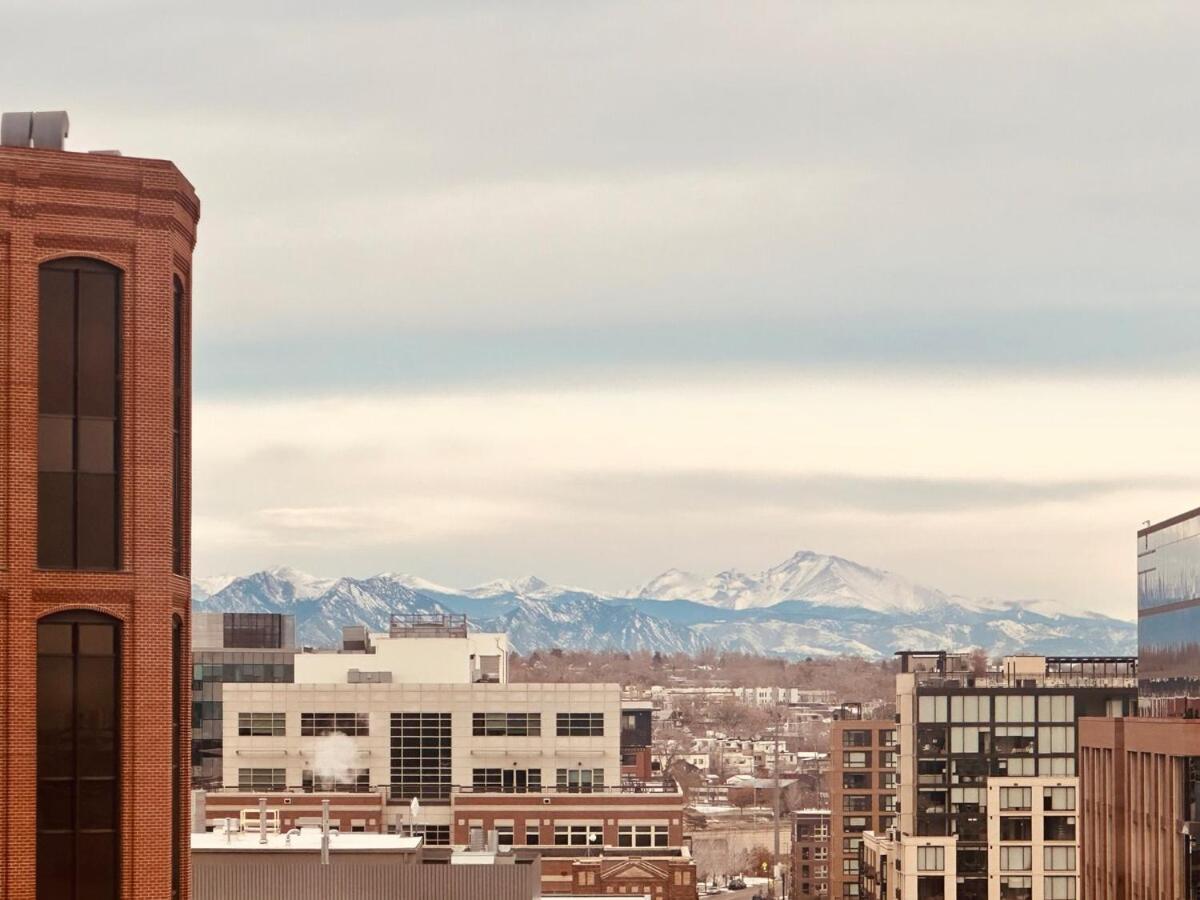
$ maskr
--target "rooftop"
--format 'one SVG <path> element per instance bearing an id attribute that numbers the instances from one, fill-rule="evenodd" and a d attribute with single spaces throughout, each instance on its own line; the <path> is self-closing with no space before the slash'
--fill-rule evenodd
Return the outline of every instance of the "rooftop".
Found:
<path id="1" fill-rule="evenodd" d="M 219 831 L 191 834 L 192 851 L 319 851 L 321 847 L 321 830 L 317 827 L 306 827 L 291 835 L 268 832 L 264 835 L 256 831 Z M 383 851 L 411 853 L 421 849 L 423 838 L 386 834 L 358 833 L 341 833 L 334 830 L 330 836 L 330 849 L 334 852 L 376 852 Z"/>

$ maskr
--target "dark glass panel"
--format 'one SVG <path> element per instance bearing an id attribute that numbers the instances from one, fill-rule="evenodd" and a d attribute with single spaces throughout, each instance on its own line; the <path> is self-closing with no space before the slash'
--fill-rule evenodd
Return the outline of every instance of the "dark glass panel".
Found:
<path id="1" fill-rule="evenodd" d="M 81 271 L 79 276 L 78 335 L 78 409 L 79 415 L 111 417 L 116 415 L 117 393 L 117 279 L 114 273 Z"/>
<path id="2" fill-rule="evenodd" d="M 70 416 L 52 415 L 41 415 L 39 419 L 38 450 L 38 471 L 43 472 L 69 472 L 74 470 L 74 451 L 73 420 Z"/>
<path id="3" fill-rule="evenodd" d="M 99 473 L 111 473 L 115 471 L 114 419 L 99 419 L 79 418 L 78 423 L 78 456 L 77 467 L 80 472 Z"/>
<path id="4" fill-rule="evenodd" d="M 77 475 L 78 513 L 78 551 L 77 566 L 83 569 L 113 569 L 117 567 L 116 502 L 116 475 L 82 474 Z"/>
<path id="5" fill-rule="evenodd" d="M 37 651 L 39 655 L 60 655 L 69 656 L 73 654 L 72 635 L 72 626 L 64 623 L 55 623 L 43 622 L 38 624 L 38 644 Z"/>
<path id="6" fill-rule="evenodd" d="M 114 832 L 86 832 L 78 834 L 78 846 L 79 852 L 78 875 L 79 887 L 84 889 L 79 894 L 80 900 L 85 897 L 89 900 L 116 900 L 116 842 Z"/>
<path id="7" fill-rule="evenodd" d="M 74 826 L 74 813 L 73 780 L 48 780 L 42 779 L 38 785 L 37 827 L 41 830 L 71 830 Z"/>
<path id="8" fill-rule="evenodd" d="M 74 272 L 42 268 L 39 274 L 39 412 L 72 415 L 75 410 L 75 374 L 74 370 L 75 342 Z"/>
<path id="9" fill-rule="evenodd" d="M 105 624 L 79 624 L 79 654 L 87 656 L 112 656 L 115 652 L 115 627 Z"/>
<path id="10" fill-rule="evenodd" d="M 38 712 L 38 748 L 37 771 L 39 777 L 73 776 L 74 756 L 73 717 L 73 662 L 70 657 L 48 656 L 38 658 L 37 708 Z"/>
<path id="11" fill-rule="evenodd" d="M 69 473 L 38 473 L 38 566 L 44 568 L 71 568 L 74 564 L 74 501 L 73 476 Z"/>
<path id="12" fill-rule="evenodd" d="M 115 825 L 116 783 L 114 779 L 105 778 L 101 779 L 83 779 L 78 782 L 79 796 L 79 828 L 84 829 L 112 829 Z"/>
<path id="13" fill-rule="evenodd" d="M 37 841 L 37 900 L 74 900 L 74 879 L 75 873 L 74 836 L 73 832 L 57 833 L 38 832 Z"/>

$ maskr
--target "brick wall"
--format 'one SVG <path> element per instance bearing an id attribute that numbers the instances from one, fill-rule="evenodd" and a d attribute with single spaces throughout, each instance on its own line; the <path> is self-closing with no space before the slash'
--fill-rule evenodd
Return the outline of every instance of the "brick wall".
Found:
<path id="1" fill-rule="evenodd" d="M 33 900 L 35 891 L 36 623 L 44 615 L 73 607 L 102 611 L 122 621 L 121 769 L 120 808 L 123 896 L 127 900 L 169 897 L 171 855 L 171 628 L 174 614 L 184 621 L 184 654 L 189 646 L 189 584 L 190 532 L 185 528 L 183 576 L 172 573 L 172 277 L 179 275 L 187 289 L 185 333 L 190 335 L 191 258 L 200 206 L 191 186 L 170 162 L 44 150 L 0 148 L 0 697 L 6 698 L 0 709 L 0 896 L 13 900 Z M 63 256 L 88 256 L 117 266 L 123 273 L 122 338 L 122 572 L 40 572 L 36 566 L 38 265 Z M 184 732 L 178 750 L 183 773 L 189 772 L 190 664 L 186 657 L 180 701 Z M 184 435 L 190 431 L 190 339 L 184 342 Z M 184 440 L 184 511 L 190 510 L 190 442 Z M 188 853 L 182 853 L 184 898 L 188 895 Z"/>

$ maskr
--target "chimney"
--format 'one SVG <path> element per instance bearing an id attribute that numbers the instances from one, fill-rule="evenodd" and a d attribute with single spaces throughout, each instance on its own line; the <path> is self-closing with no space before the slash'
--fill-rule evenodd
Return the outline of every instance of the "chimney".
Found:
<path id="1" fill-rule="evenodd" d="M 63 150 L 69 131 L 69 119 L 67 111 L 56 111 L 4 113 L 0 118 L 0 146 L 11 147 Z"/>
<path id="2" fill-rule="evenodd" d="M 191 808 L 192 814 L 191 833 L 196 834 L 206 833 L 206 792 L 202 789 L 194 789 L 191 793 Z"/>

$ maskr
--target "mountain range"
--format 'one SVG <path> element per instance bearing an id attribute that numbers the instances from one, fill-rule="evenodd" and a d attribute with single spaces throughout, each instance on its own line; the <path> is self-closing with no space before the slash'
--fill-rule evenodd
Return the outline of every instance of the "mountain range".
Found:
<path id="1" fill-rule="evenodd" d="M 731 569 L 709 576 L 672 569 L 621 595 L 549 584 L 533 576 L 456 589 L 412 575 L 386 573 L 365 578 L 319 578 L 283 566 L 246 575 L 198 578 L 193 581 L 193 608 L 197 611 L 283 612 L 295 615 L 299 641 L 314 646 L 337 644 L 344 624 L 364 624 L 376 631 L 385 630 L 392 613 L 452 612 L 466 614 L 474 629 L 506 632 L 518 653 L 548 648 L 637 650 L 694 653 L 706 647 L 796 658 L 847 655 L 880 659 L 902 649 L 962 649 L 981 646 L 993 654 L 1015 653 L 1115 655 L 1136 653 L 1136 627 L 1133 623 L 1093 613 L 1070 610 L 1050 601 L 1010 601 L 961 597 L 916 584 L 896 574 L 835 556 L 803 551 L 756 575 Z"/>

